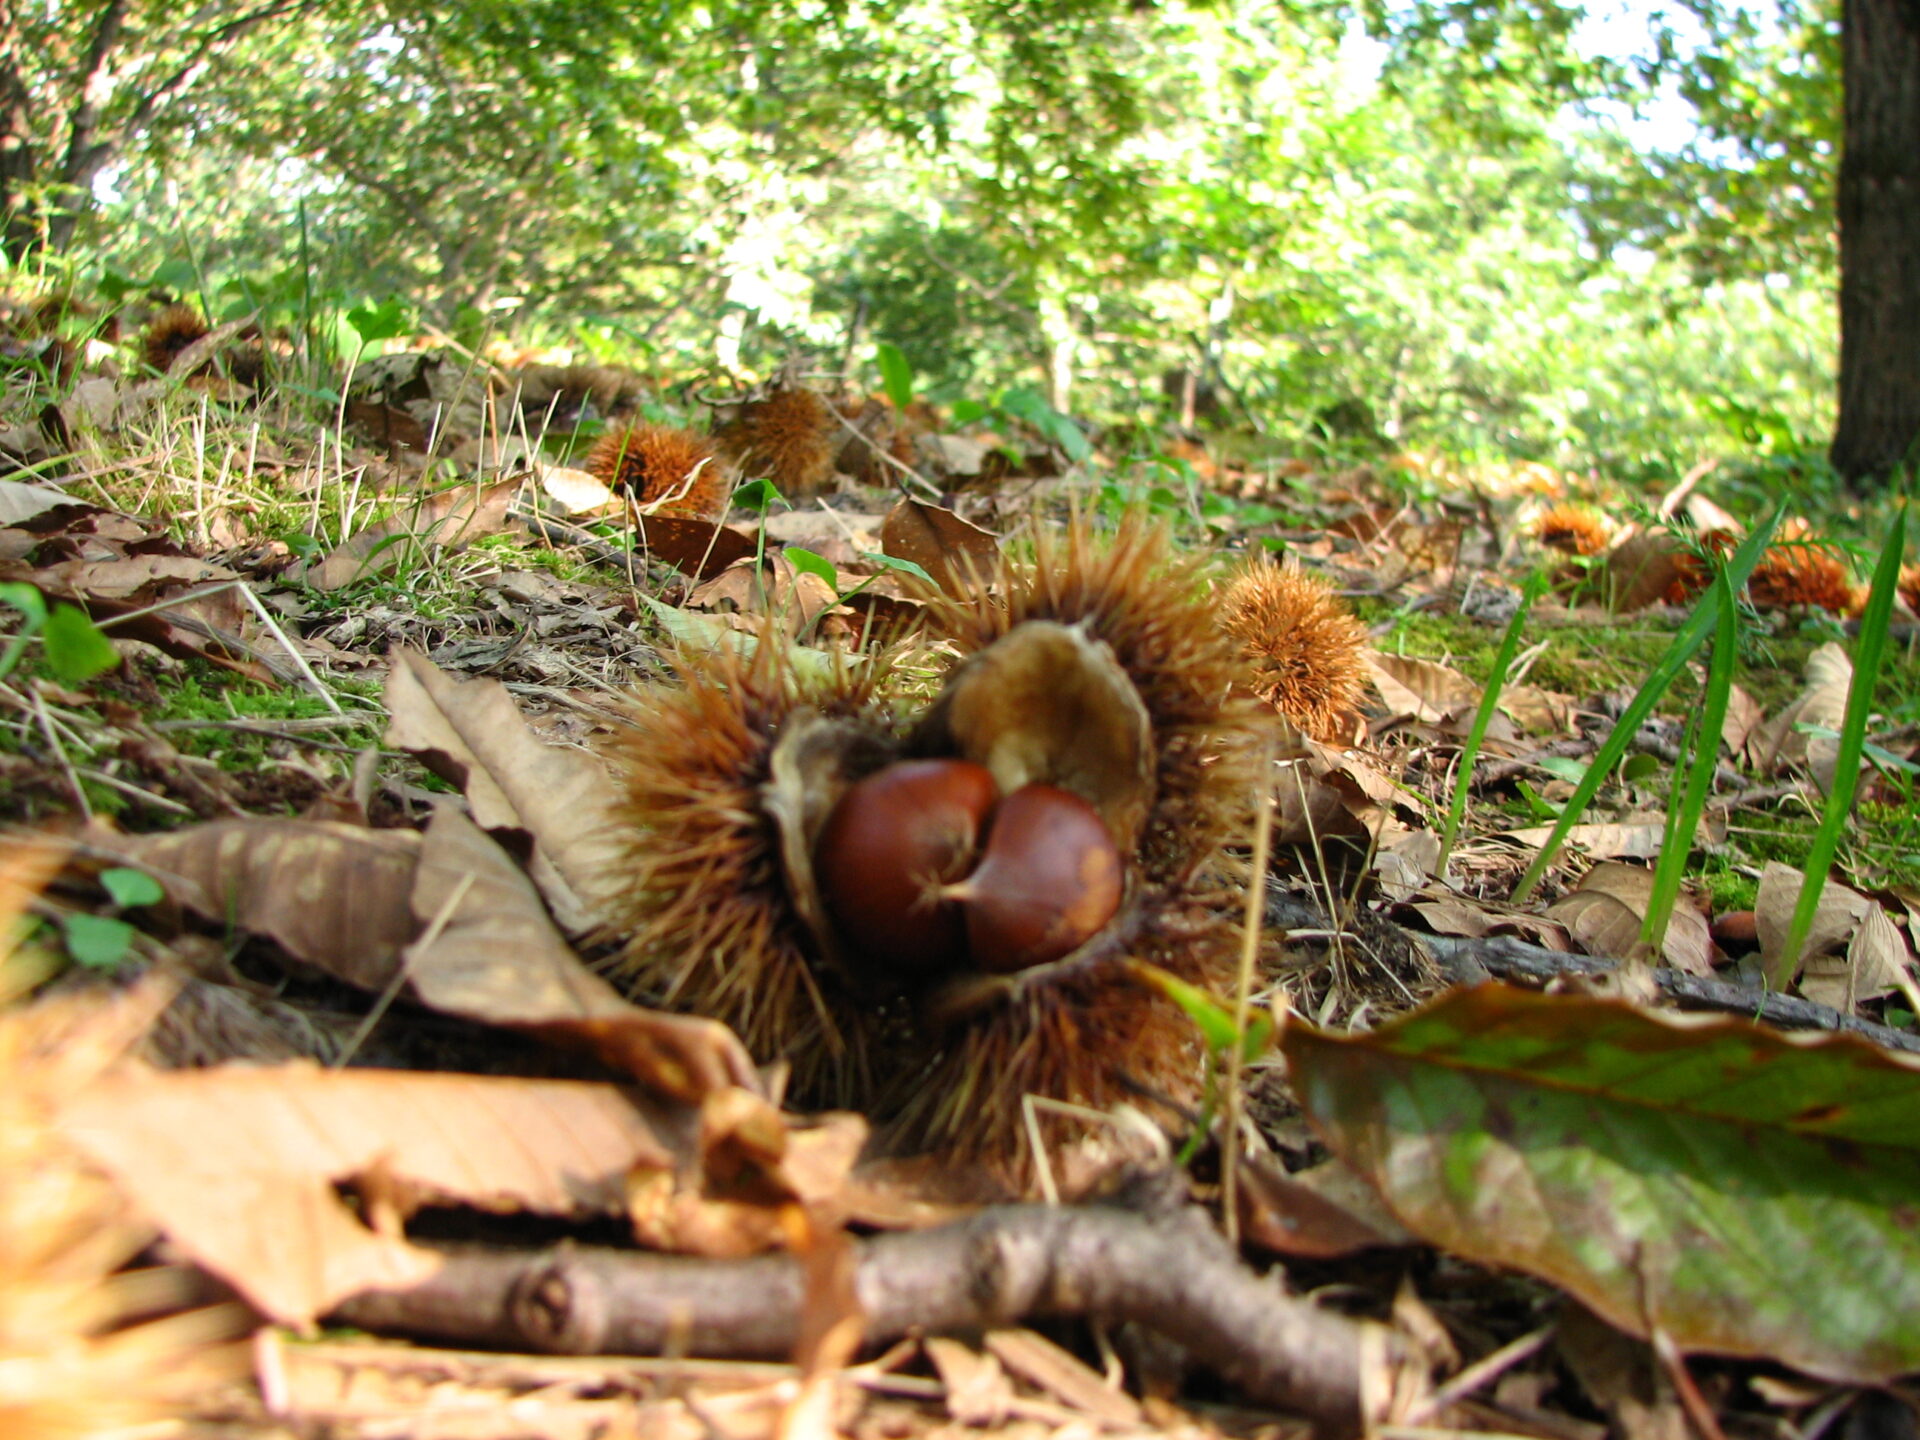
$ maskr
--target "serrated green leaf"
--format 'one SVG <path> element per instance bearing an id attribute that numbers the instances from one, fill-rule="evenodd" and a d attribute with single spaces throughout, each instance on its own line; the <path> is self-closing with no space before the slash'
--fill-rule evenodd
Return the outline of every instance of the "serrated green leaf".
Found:
<path id="1" fill-rule="evenodd" d="M 904 410 L 913 402 L 913 388 L 912 369 L 903 352 L 896 346 L 888 342 L 879 342 L 875 348 L 875 361 L 881 373 L 884 388 L 888 398 L 897 408 Z"/>
<path id="2" fill-rule="evenodd" d="M 127 867 L 111 867 L 101 872 L 99 880 L 117 907 L 126 908 L 156 904 L 165 898 L 165 891 L 158 881 L 143 871 Z"/>
<path id="3" fill-rule="evenodd" d="M 1920 1066 L 1847 1036 L 1787 1037 L 1741 1020 L 1661 1019 L 1620 1002 L 1486 985 L 1457 992 L 1368 1034 L 1333 1036 L 1291 1023 L 1281 1041 L 1298 1100 L 1328 1145 L 1374 1184 L 1395 1214 L 1421 1238 L 1471 1260 L 1525 1270 L 1564 1287 L 1620 1328 L 1645 1337 L 1656 1325 L 1685 1350 L 1772 1358 L 1838 1380 L 1874 1383 L 1920 1368 Z"/>
<path id="4" fill-rule="evenodd" d="M 61 922 L 67 950 L 74 962 L 86 968 L 111 969 L 122 963 L 130 953 L 135 932 L 133 926 L 115 918 L 79 913 L 64 916 Z"/>
<path id="5" fill-rule="evenodd" d="M 73 605 L 63 602 L 55 605 L 47 617 L 42 636 L 46 663 L 56 677 L 69 684 L 81 683 L 118 665 L 121 658 L 111 643 L 84 611 Z"/>

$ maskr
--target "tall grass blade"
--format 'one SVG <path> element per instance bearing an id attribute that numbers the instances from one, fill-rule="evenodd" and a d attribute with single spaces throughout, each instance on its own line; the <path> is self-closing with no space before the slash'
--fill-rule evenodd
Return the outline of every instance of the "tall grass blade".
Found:
<path id="1" fill-rule="evenodd" d="M 1544 844 L 1522 877 L 1512 897 L 1512 903 L 1523 903 L 1532 893 L 1575 823 L 1625 752 L 1634 735 L 1716 625 L 1721 605 L 1719 587 L 1709 587 L 1601 746 L 1583 779 L 1579 782 Z M 1738 595 L 1781 521 L 1785 510 L 1782 505 L 1736 549 L 1725 565 L 1728 593 Z"/>
<path id="2" fill-rule="evenodd" d="M 1907 505 L 1903 503 L 1892 520 L 1862 617 L 1852 679 L 1842 721 L 1833 782 L 1804 867 L 1804 876 L 1784 949 L 1768 982 L 1778 990 L 1792 982 L 1802 949 L 1808 937 L 1829 870 L 1851 814 L 1876 683 L 1886 649 L 1891 611 L 1905 550 Z"/>
<path id="3" fill-rule="evenodd" d="M 1537 570 L 1525 586 L 1519 605 L 1509 623 L 1493 662 L 1492 670 L 1458 762 L 1449 810 L 1443 831 L 1435 874 L 1444 879 L 1449 859 L 1465 814 L 1473 770 L 1487 730 L 1497 706 L 1533 605 L 1544 588 L 1545 573 Z"/>
<path id="4" fill-rule="evenodd" d="M 1705 691 L 1684 774 L 1676 774 L 1667 837 L 1655 866 L 1650 897 L 1640 937 L 1640 947 L 1650 958 L 1660 955 L 1666 931 L 1719 763 L 1719 748 L 1730 701 L 1738 636 L 1736 606 L 1725 570 L 1716 571 L 1713 587 L 1718 599 L 1714 645 L 1705 684 Z"/>

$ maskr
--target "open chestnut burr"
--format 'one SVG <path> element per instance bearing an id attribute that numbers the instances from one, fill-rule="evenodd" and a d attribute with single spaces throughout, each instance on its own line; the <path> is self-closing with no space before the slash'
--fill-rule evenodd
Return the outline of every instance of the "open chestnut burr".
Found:
<path id="1" fill-rule="evenodd" d="M 631 729 L 609 753 L 620 786 L 629 890 L 620 971 L 638 998 L 695 1010 L 731 1024 L 758 1057 L 792 1063 L 797 1099 L 864 1107 L 894 1149 L 942 1147 L 1021 1170 L 1027 1094 L 1102 1108 L 1142 1087 L 1182 1100 L 1196 1094 L 1201 1068 L 1189 1021 L 1136 976 L 1143 960 L 1203 986 L 1223 981 L 1239 938 L 1219 892 L 1236 881 L 1223 843 L 1245 833 L 1259 771 L 1261 712 L 1251 700 L 1239 647 L 1218 628 L 1199 559 L 1174 557 L 1164 531 L 1135 516 L 1104 538 L 1079 519 L 1060 538 L 1038 533 L 1030 562 L 1005 561 L 968 593 L 929 597 L 924 641 L 957 656 L 936 698 L 916 715 L 892 687 L 896 655 L 844 660 L 829 675 L 803 674 L 780 646 L 682 661 L 683 683 L 637 696 Z"/>

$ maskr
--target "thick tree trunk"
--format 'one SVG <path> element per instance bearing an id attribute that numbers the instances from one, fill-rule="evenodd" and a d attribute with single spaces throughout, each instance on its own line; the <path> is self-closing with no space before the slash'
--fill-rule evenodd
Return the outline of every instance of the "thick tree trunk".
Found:
<path id="1" fill-rule="evenodd" d="M 1920 0 L 1843 0 L 1844 137 L 1838 188 L 1841 334 L 1838 423 L 1830 455 L 1836 470 L 1851 480 L 1883 481 L 1915 453 L 1920 441 Z"/>

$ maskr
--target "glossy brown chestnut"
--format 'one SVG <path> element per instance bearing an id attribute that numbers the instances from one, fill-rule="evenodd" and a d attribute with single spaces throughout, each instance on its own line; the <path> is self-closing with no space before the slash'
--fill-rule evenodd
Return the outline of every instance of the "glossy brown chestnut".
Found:
<path id="1" fill-rule="evenodd" d="M 942 889 L 968 873 L 978 855 L 980 836 L 998 793 L 986 768 L 964 760 L 907 761 L 886 767 L 849 787 L 830 813 L 815 841 L 814 864 L 819 887 L 837 932 L 860 959 L 901 980 L 957 967 L 966 957 L 966 930 L 956 901 L 945 897 Z"/>
<path id="2" fill-rule="evenodd" d="M 998 973 L 1013 972 L 1059 959 L 1075 950 L 1103 928 L 1117 911 L 1122 895 L 1122 867 L 1118 847 L 1097 812 L 1078 796 L 1049 784 L 1026 784 L 1003 799 L 994 813 L 981 861 L 964 882 L 947 888 L 946 894 L 964 903 L 968 953 L 976 968 Z"/>

